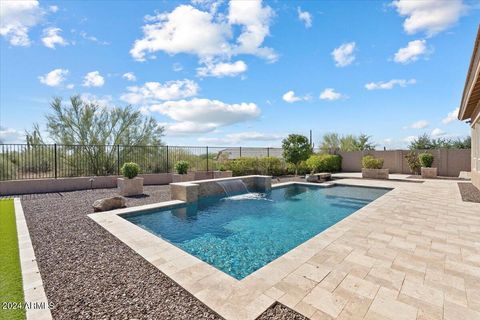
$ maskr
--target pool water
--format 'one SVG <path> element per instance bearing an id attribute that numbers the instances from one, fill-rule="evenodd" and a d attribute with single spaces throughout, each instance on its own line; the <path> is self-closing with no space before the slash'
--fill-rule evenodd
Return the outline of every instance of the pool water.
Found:
<path id="1" fill-rule="evenodd" d="M 138 213 L 123 216 L 127 220 L 158 236 L 237 279 L 243 278 L 336 223 L 389 191 L 389 189 L 346 186 L 339 185 L 327 188 L 297 184 L 274 189 L 270 192 L 265 194 L 254 193 L 227 198 L 211 197 L 200 199 L 198 202 L 158 211 Z"/>

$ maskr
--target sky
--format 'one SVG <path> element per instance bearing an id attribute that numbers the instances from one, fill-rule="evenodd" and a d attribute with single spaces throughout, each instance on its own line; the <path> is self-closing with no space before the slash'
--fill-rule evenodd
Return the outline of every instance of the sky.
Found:
<path id="1" fill-rule="evenodd" d="M 456 118 L 480 17 L 480 2 L 467 0 L 326 1 L 238 1 L 216 0 L 166 1 L 0 1 L 0 140 L 6 143 L 24 143 L 25 132 L 36 122 L 43 126 L 53 97 L 62 97 L 67 104 L 69 96 L 80 95 L 87 101 L 94 101 L 107 107 L 132 105 L 146 115 L 154 117 L 165 129 L 164 141 L 170 145 L 280 146 L 282 138 L 291 133 L 308 134 L 313 130 L 313 142 L 318 145 L 324 133 L 369 134 L 379 149 L 405 148 L 411 140 L 424 132 L 436 137 L 454 138 L 469 135 L 469 126 Z"/>

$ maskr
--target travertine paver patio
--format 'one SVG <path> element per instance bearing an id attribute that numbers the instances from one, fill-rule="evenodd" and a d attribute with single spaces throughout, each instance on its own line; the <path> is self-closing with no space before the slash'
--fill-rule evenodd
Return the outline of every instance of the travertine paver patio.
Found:
<path id="1" fill-rule="evenodd" d="M 344 179 L 337 183 L 346 184 L 391 187 L 395 189 L 318 235 L 240 281 L 234 279 L 203 262 L 117 216 L 121 211 L 89 215 L 96 221 L 211 308 L 228 319 L 253 319 L 277 300 L 312 319 L 480 319 L 480 204 L 462 202 L 456 182 L 434 180 L 418 183 L 349 179 Z"/>

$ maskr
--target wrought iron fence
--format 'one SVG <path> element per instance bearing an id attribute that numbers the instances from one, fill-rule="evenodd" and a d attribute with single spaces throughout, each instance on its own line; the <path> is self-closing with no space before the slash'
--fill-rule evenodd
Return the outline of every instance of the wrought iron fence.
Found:
<path id="1" fill-rule="evenodd" d="M 23 179 L 58 178 L 71 177 L 116 175 L 121 174 L 121 166 L 126 162 L 137 162 L 141 168 L 142 173 L 166 173 L 173 172 L 175 163 L 181 160 L 189 161 L 191 171 L 210 171 L 222 169 L 226 161 L 237 159 L 241 157 L 282 157 L 282 148 L 240 147 L 157 146 L 94 145 L 71 145 L 49 144 L 34 145 L 20 144 L 0 144 L 0 181 Z"/>

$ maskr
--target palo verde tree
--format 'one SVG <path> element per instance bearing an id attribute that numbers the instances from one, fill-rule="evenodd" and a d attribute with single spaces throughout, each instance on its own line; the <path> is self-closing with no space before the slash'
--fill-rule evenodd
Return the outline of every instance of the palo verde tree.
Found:
<path id="1" fill-rule="evenodd" d="M 51 104 L 51 113 L 46 115 L 46 130 L 49 140 L 57 144 L 73 146 L 61 153 L 66 155 L 64 160 L 68 162 L 70 166 L 75 166 L 88 169 L 86 173 L 99 175 L 106 174 L 113 174 L 116 170 L 116 163 L 115 159 L 120 150 L 111 146 L 122 145 L 130 147 L 152 145 L 162 145 L 163 128 L 152 118 L 146 116 L 131 106 L 121 107 L 104 106 L 94 102 L 82 100 L 80 96 L 72 96 L 68 104 L 64 104 L 61 98 L 54 98 Z M 43 141 L 37 124 L 31 133 L 27 132 L 27 140 Z M 122 159 L 128 160 L 128 154 L 132 152 L 132 148 L 123 148 L 122 153 Z M 143 153 L 135 156 L 145 156 Z M 79 157 L 82 161 L 78 161 Z"/>
<path id="2" fill-rule="evenodd" d="M 290 134 L 287 138 L 283 139 L 282 142 L 283 156 L 286 162 L 293 164 L 295 167 L 295 176 L 298 172 L 298 165 L 303 161 L 307 160 L 312 153 L 312 148 L 308 139 L 308 138 L 302 135 L 294 134 Z"/>
<path id="3" fill-rule="evenodd" d="M 341 136 L 336 133 L 327 133 L 322 137 L 322 141 L 320 143 L 320 149 L 324 152 L 331 154 L 335 154 L 341 151 L 347 152 L 350 151 L 356 151 L 375 150 L 375 144 L 371 142 L 371 137 L 363 133 L 357 136 L 355 135 L 349 134 Z"/>

